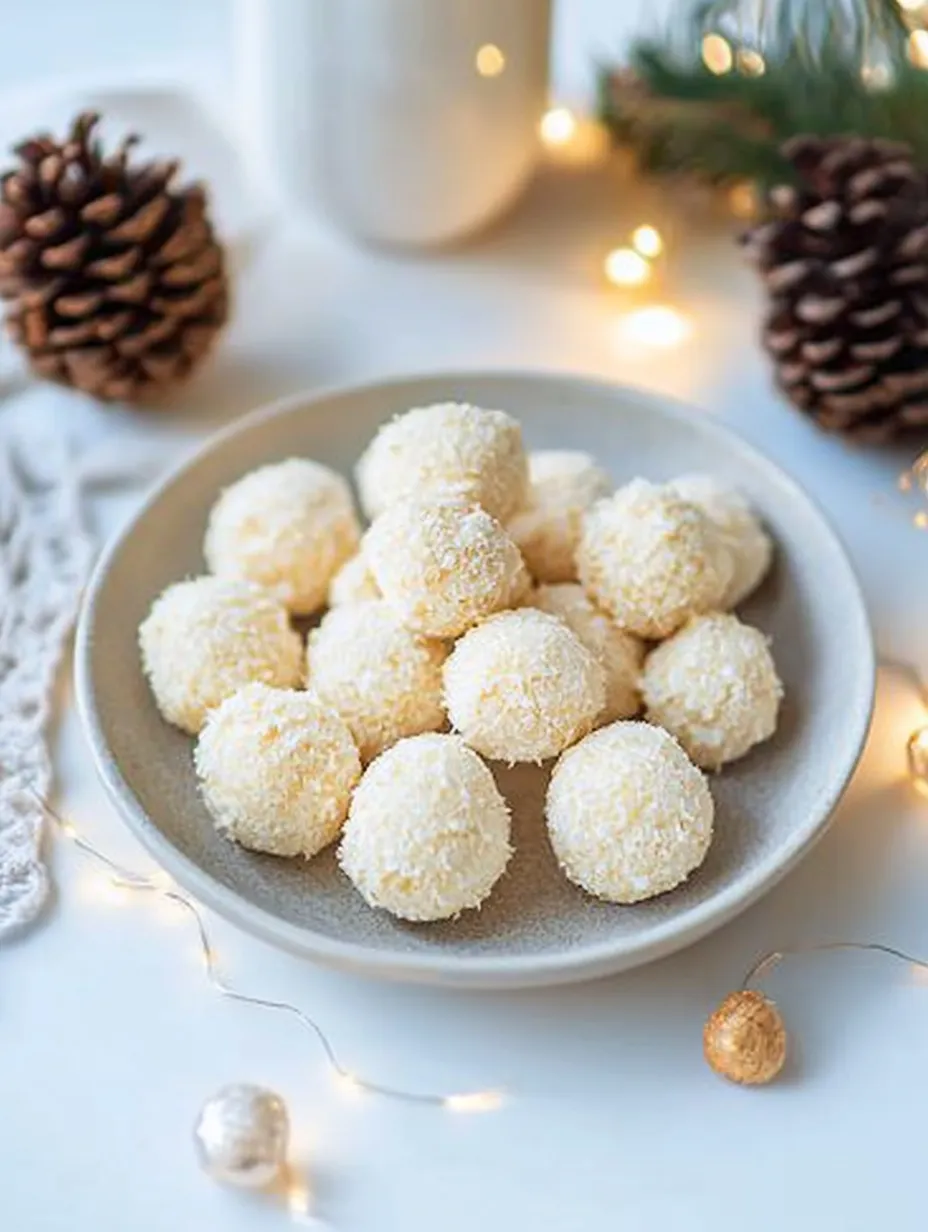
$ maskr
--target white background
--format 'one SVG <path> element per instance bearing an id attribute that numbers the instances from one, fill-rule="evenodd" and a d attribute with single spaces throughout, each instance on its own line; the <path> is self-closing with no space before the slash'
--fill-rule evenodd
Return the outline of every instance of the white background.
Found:
<path id="1" fill-rule="evenodd" d="M 783 1082 L 763 1091 L 735 1090 L 716 1079 L 701 1062 L 701 1022 L 759 954 L 773 947 L 838 937 L 880 939 L 928 954 L 928 809 L 904 780 L 904 739 L 921 717 L 911 691 L 884 675 L 868 753 L 828 835 L 797 872 L 758 906 L 714 938 L 653 968 L 589 986 L 509 995 L 453 995 L 372 984 L 327 973 L 254 942 L 219 920 L 212 924 L 222 962 L 239 985 L 299 1003 L 327 1026 L 348 1066 L 389 1082 L 454 1090 L 501 1084 L 509 1093 L 500 1112 L 470 1117 L 350 1097 L 333 1085 L 316 1048 L 289 1023 L 219 1001 L 204 988 L 189 925 L 168 908 L 109 902 L 95 873 L 73 849 L 49 844 L 58 893 L 45 924 L 0 954 L 0 1227 L 5 1232 L 251 1232 L 288 1226 L 280 1207 L 216 1188 L 196 1170 L 188 1130 L 200 1103 L 225 1081 L 252 1080 L 275 1087 L 290 1101 L 298 1158 L 308 1164 L 319 1224 L 346 1232 L 487 1232 L 615 1229 L 627 1232 L 920 1229 L 925 1226 L 923 1106 L 928 1085 L 928 991 L 908 969 L 860 956 L 809 959 L 786 967 L 769 981 L 790 1024 L 796 1055 Z M 896 493 L 895 478 L 913 451 L 858 451 L 817 434 L 775 398 L 755 338 L 761 298 L 722 228 L 671 207 L 659 189 L 634 185 L 618 168 L 576 172 L 551 168 L 508 222 L 467 250 L 428 259 L 365 253 L 324 232 L 282 225 L 242 263 L 237 316 L 218 364 L 183 395 L 176 418 L 104 417 L 63 396 L 59 413 L 95 430 L 174 449 L 265 399 L 287 391 L 377 374 L 468 365 L 547 366 L 604 375 L 680 395 L 738 428 L 808 486 L 839 526 L 863 578 L 881 650 L 928 663 L 928 541 L 908 523 L 915 506 Z M 32 5 L 4 4 L 2 85 L 24 87 L 45 76 L 198 64 L 205 81 L 228 52 L 222 1 Z M 141 868 L 147 864 L 95 783 L 63 673 L 57 749 L 62 804 L 100 845 Z M 671 241 L 663 285 L 629 302 L 599 282 L 601 255 L 642 220 L 659 221 Z M 587 0 L 561 7 L 556 57 L 564 90 L 582 93 L 586 61 L 631 20 L 619 5 Z M 685 313 L 693 332 L 675 349 L 657 350 L 628 341 L 628 312 L 656 298 Z M 227 218 L 242 210 L 232 170 L 223 162 L 216 203 Z M 131 498 L 99 507 L 100 529 L 111 530 L 132 505 Z"/>

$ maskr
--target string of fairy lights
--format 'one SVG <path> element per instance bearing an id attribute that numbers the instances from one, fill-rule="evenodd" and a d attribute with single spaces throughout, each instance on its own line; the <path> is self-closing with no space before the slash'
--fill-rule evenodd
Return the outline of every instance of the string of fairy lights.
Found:
<path id="1" fill-rule="evenodd" d="M 502 1092 L 496 1089 L 462 1092 L 440 1093 L 414 1090 L 373 1080 L 343 1065 L 330 1038 L 319 1023 L 295 1005 L 250 994 L 235 987 L 222 973 L 203 912 L 191 898 L 177 889 L 170 878 L 161 869 L 149 874 L 142 874 L 119 863 L 89 839 L 70 819 L 65 817 L 47 801 L 33 792 L 33 796 L 60 835 L 103 870 L 109 887 L 118 892 L 140 893 L 179 906 L 193 921 L 204 971 L 209 987 L 225 999 L 289 1016 L 317 1040 L 327 1065 L 340 1088 L 347 1091 L 359 1091 L 401 1102 L 437 1107 L 456 1112 L 486 1112 L 498 1108 L 502 1101 Z"/>

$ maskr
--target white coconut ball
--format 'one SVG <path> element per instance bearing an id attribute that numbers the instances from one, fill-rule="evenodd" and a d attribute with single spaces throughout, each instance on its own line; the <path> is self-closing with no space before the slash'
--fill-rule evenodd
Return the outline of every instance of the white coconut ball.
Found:
<path id="1" fill-rule="evenodd" d="M 715 769 L 742 756 L 774 733 L 783 691 L 766 638 L 760 631 L 741 622 L 732 614 L 716 613 L 692 619 L 687 625 L 649 655 L 641 681 L 649 720 L 671 731 L 698 765 Z"/>
<path id="2" fill-rule="evenodd" d="M 212 577 L 201 577 L 171 585 L 157 598 L 138 632 L 143 666 L 159 709 L 166 720 L 192 734 L 199 732 L 208 712 L 244 685 L 256 681 L 281 687 L 299 686 L 303 675 L 303 650 L 300 638 L 290 627 L 286 610 L 271 594 L 244 581 Z"/>
<path id="3" fill-rule="evenodd" d="M 328 603 L 330 607 L 359 603 L 381 598 L 381 593 L 362 552 L 356 552 L 339 570 L 331 580 L 328 593 Z"/>
<path id="4" fill-rule="evenodd" d="M 348 725 L 365 763 L 401 738 L 442 728 L 446 720 L 443 698 L 442 667 L 449 652 L 444 642 L 425 639 L 403 626 L 390 607 L 382 599 L 332 609 L 310 635 L 307 648 L 307 684 L 322 701 L 336 710 Z"/>
<path id="5" fill-rule="evenodd" d="M 531 574 L 538 582 L 555 583 L 574 581 L 577 575 L 575 557 L 584 511 L 613 490 L 610 479 L 589 454 L 579 451 L 550 450 L 530 453 L 528 459 L 530 484 L 526 504 L 509 522 L 508 529 L 522 553 Z"/>
<path id="6" fill-rule="evenodd" d="M 428 498 L 450 493 L 471 504 L 477 504 L 504 523 L 523 503 L 527 487 L 527 468 L 520 427 L 513 417 L 499 410 L 487 410 L 466 404 L 444 403 L 410 410 L 381 427 L 356 466 L 356 478 L 364 510 L 372 520 L 396 502 L 411 497 Z"/>
<path id="7" fill-rule="evenodd" d="M 501 525 L 486 510 L 451 499 L 430 501 L 404 500 L 393 505 L 377 518 L 365 535 L 364 552 L 373 575 L 386 600 L 406 626 L 430 637 L 456 637 L 482 618 L 517 603 L 531 587 L 521 554 Z"/>
<path id="8" fill-rule="evenodd" d="M 511 855 L 509 810 L 484 762 L 455 735 L 425 734 L 400 741 L 369 765 L 354 795 L 337 857 L 343 869 L 370 906 L 382 908 L 403 919 L 413 921 L 442 920 L 481 905 L 503 873 Z"/>
<path id="9" fill-rule="evenodd" d="M 218 575 L 247 579 L 270 589 L 293 613 L 307 615 L 323 607 L 332 578 L 344 562 L 356 552 L 361 534 L 347 483 L 337 472 L 308 459 L 295 458 L 254 470 L 223 491 L 210 514 L 203 551 L 210 571 Z"/>
<path id="10" fill-rule="evenodd" d="M 769 570 L 773 554 L 773 542 L 743 496 L 736 490 L 707 475 L 694 474 L 678 477 L 665 486 L 681 498 L 700 507 L 716 528 L 733 559 L 733 576 L 721 605 L 725 609 L 735 607 L 757 588 Z"/>
<path id="11" fill-rule="evenodd" d="M 556 755 L 591 730 L 606 700 L 603 667 L 562 620 L 531 607 L 497 614 L 476 627 L 457 642 L 444 668 L 445 698 L 451 724 L 479 754 L 507 762 L 541 762 Z"/>
<path id="12" fill-rule="evenodd" d="M 693 614 L 717 608 L 725 596 L 734 571 L 731 556 L 709 519 L 699 508 L 644 480 L 636 479 L 586 512 L 577 556 L 580 581 L 592 599 L 628 631 L 649 640 L 667 637 Z"/>
<path id="13" fill-rule="evenodd" d="M 704 775 L 691 762 L 679 744 L 663 730 L 640 722 L 618 722 L 594 732 L 561 756 L 554 769 L 547 792 L 546 815 L 549 837 L 557 859 L 568 878 L 594 896 L 615 903 L 632 904 L 665 892 L 682 883 L 704 860 L 712 839 L 714 806 Z"/>
<path id="14" fill-rule="evenodd" d="M 640 676 L 644 655 L 644 646 L 640 639 L 622 630 L 588 598 L 582 587 L 575 583 L 540 586 L 534 596 L 534 606 L 562 620 L 604 668 L 606 700 L 596 722 L 603 724 L 635 716 L 641 707 Z"/>
<path id="15" fill-rule="evenodd" d="M 337 837 L 347 814 L 351 793 L 361 776 L 360 757 L 348 728 L 336 714 L 310 694 L 252 684 L 238 691 L 210 714 L 195 748 L 195 765 L 204 799 L 219 829 L 247 849 L 276 855 L 312 857 Z"/>

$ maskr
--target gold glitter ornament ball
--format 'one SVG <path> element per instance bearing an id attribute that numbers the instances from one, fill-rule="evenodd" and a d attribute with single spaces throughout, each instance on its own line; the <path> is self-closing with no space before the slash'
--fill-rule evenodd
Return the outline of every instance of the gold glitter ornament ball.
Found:
<path id="1" fill-rule="evenodd" d="M 289 1120 L 284 1100 L 272 1091 L 251 1084 L 234 1084 L 223 1088 L 204 1104 L 194 1127 L 194 1142 L 200 1165 L 206 1173 L 219 1182 L 241 1188 L 260 1189 L 270 1186 L 278 1177 L 286 1164 L 289 1139 Z"/>
<path id="2" fill-rule="evenodd" d="M 748 1085 L 763 1085 L 772 1081 L 780 1072 L 786 1059 L 787 1039 L 785 1026 L 776 1005 L 762 993 L 753 989 L 743 989 L 729 994 L 708 1019 L 704 1028 L 703 1041 L 705 1060 L 715 1072 L 733 1082 Z"/>

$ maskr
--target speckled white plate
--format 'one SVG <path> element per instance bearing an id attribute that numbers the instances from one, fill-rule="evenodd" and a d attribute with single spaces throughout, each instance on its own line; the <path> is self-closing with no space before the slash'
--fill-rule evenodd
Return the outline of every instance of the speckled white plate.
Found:
<path id="1" fill-rule="evenodd" d="M 162 485 L 102 557 L 88 591 L 79 630 L 76 655 L 79 704 L 101 777 L 135 833 L 182 886 L 223 914 L 261 936 L 322 962 L 378 976 L 472 987 L 540 985 L 596 976 L 644 963 L 691 943 L 730 919 L 770 888 L 821 835 L 858 759 L 867 733 L 874 688 L 873 646 L 860 591 L 844 551 L 818 510 L 792 480 L 705 414 L 629 389 L 565 376 L 456 374 L 402 380 L 288 400 L 250 416 L 220 435 Z M 521 420 L 528 446 L 578 448 L 593 452 L 619 482 L 639 474 L 660 479 L 693 469 L 712 472 L 744 489 L 774 532 L 778 547 L 775 569 L 742 613 L 770 634 L 786 692 L 778 734 L 711 782 L 716 802 L 716 837 L 704 866 L 680 889 L 644 904 L 625 908 L 592 901 L 560 876 L 546 840 L 542 811 L 546 772 L 533 768 L 498 769 L 498 781 L 513 807 L 515 854 L 508 872 L 483 908 L 450 923 L 408 926 L 366 906 L 337 868 L 332 849 L 308 864 L 248 853 L 217 834 L 197 793 L 189 739 L 161 721 L 140 671 L 135 632 L 155 596 L 169 583 L 202 570 L 201 542 L 208 509 L 221 488 L 252 467 L 296 454 L 311 456 L 347 473 L 378 424 L 399 410 L 450 398 L 507 409 Z"/>

